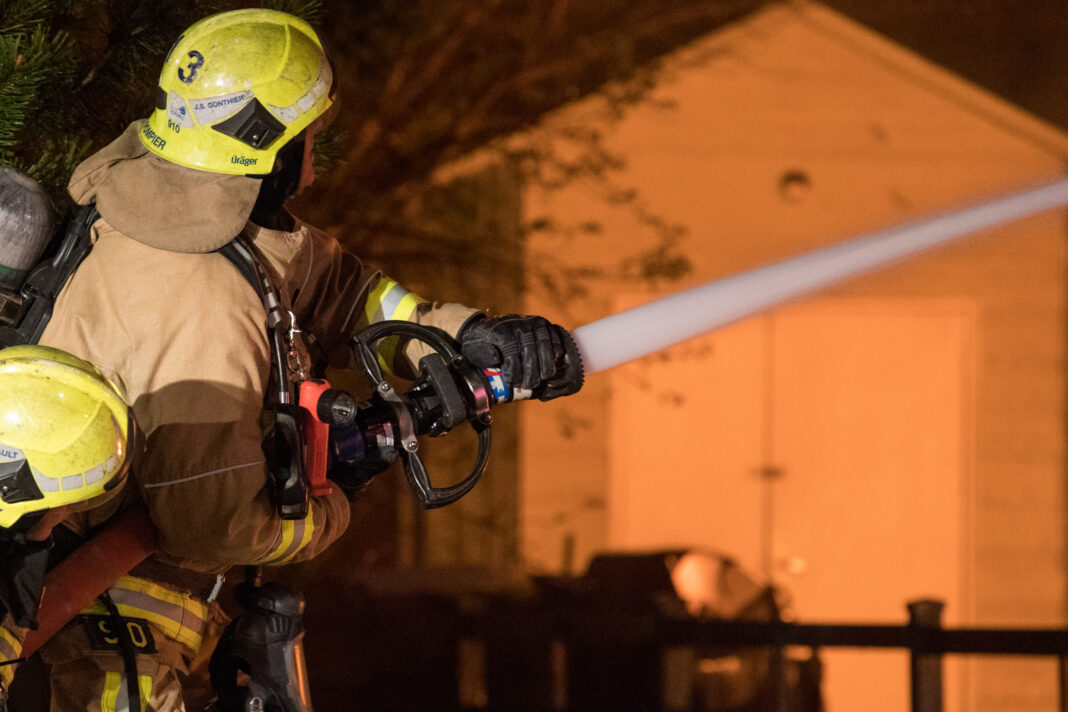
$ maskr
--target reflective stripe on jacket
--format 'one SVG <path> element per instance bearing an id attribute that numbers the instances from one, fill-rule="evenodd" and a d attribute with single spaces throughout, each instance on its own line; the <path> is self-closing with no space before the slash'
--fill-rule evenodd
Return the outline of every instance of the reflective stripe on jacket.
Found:
<path id="1" fill-rule="evenodd" d="M 126 618 L 143 618 L 157 628 L 170 639 L 180 643 L 190 649 L 195 654 L 202 643 L 208 620 L 208 610 L 205 604 L 190 595 L 164 587 L 146 579 L 132 576 L 123 576 L 108 592 L 120 615 Z M 82 611 L 84 615 L 108 615 L 108 611 L 102 602 L 98 600 Z"/>
<path id="2" fill-rule="evenodd" d="M 100 702 L 101 712 L 131 712 L 129 708 L 129 698 L 125 674 L 114 672 L 104 672 L 104 688 Z M 145 712 L 152 697 L 152 677 L 148 675 L 138 675 L 139 698 L 141 711 Z"/>
<path id="3" fill-rule="evenodd" d="M 18 664 L 10 662 L 20 658 L 22 649 L 22 641 L 21 636 L 25 632 L 17 628 L 12 624 L 11 617 L 7 616 L 0 627 L 0 684 L 0 690 L 5 689 L 11 684 Z"/>

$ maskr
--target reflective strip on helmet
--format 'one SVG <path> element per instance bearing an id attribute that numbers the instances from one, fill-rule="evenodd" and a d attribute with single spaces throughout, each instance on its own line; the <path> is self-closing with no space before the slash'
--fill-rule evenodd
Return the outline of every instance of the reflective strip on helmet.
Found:
<path id="1" fill-rule="evenodd" d="M 108 591 L 121 616 L 143 618 L 160 629 L 167 638 L 174 640 L 195 651 L 200 648 L 208 615 L 206 606 L 188 594 L 165 588 L 148 580 L 132 576 L 124 576 Z M 101 602 L 97 601 L 81 612 L 88 614 L 109 614 Z"/>
<path id="2" fill-rule="evenodd" d="M 332 69 L 328 62 L 320 65 L 320 71 L 315 83 L 310 90 L 292 105 L 285 107 L 276 106 L 269 104 L 267 105 L 274 115 L 287 124 L 292 123 L 314 106 L 316 102 L 329 91 L 333 83 Z"/>
<path id="3" fill-rule="evenodd" d="M 309 509 L 307 517 L 300 520 L 282 520 L 281 533 L 281 541 L 267 555 L 263 563 L 276 564 L 286 563 L 311 542 L 314 530 L 313 509 Z"/>
<path id="4" fill-rule="evenodd" d="M 106 672 L 104 689 L 100 700 L 101 712 L 129 712 L 129 700 L 128 691 L 125 681 L 125 675 L 117 672 Z M 138 681 L 141 712 L 145 712 L 151 695 L 152 687 L 152 677 L 147 675 L 138 675 Z"/>
<path id="5" fill-rule="evenodd" d="M 394 280 L 382 277 L 368 295 L 361 321 L 360 327 L 387 320 L 412 321 L 420 304 L 426 303 L 424 299 L 406 290 Z M 376 347 L 381 365 L 388 370 L 392 371 L 398 341 L 397 337 L 389 337 L 379 341 Z"/>
<path id="6" fill-rule="evenodd" d="M 0 627 L 0 663 L 15 660 L 20 657 L 22 649 L 22 642 L 11 632 L 5 628 Z M 2 664 L 0 667 L 0 679 L 6 687 L 10 685 L 13 679 L 17 665 L 11 664 Z"/>

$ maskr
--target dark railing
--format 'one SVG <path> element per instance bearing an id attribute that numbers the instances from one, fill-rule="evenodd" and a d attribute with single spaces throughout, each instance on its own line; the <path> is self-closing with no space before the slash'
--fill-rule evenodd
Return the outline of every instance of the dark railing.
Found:
<path id="1" fill-rule="evenodd" d="M 903 648 L 910 652 L 911 712 L 943 712 L 942 655 L 949 654 L 1038 656 L 1055 656 L 1059 658 L 1059 711 L 1068 712 L 1068 629 L 1003 629 L 941 628 L 941 601 L 921 600 L 908 604 L 909 623 L 905 625 L 804 624 L 783 622 L 757 622 L 694 620 L 670 620 L 660 622 L 660 634 L 667 645 L 707 645 L 710 641 L 723 646 L 780 648 L 795 645 L 817 648 L 832 647 L 858 647 Z"/>
<path id="2" fill-rule="evenodd" d="M 328 607 L 309 607 L 314 613 L 307 618 L 309 668 L 314 671 L 313 696 L 319 710 L 348 709 L 356 699 L 362 708 L 396 712 L 655 712 L 818 712 L 824 708 L 821 690 L 824 651 L 839 648 L 896 649 L 910 654 L 912 712 L 943 711 L 943 660 L 946 655 L 1048 656 L 1059 660 L 1061 711 L 1068 712 L 1068 629 L 1014 629 L 942 628 L 942 602 L 910 602 L 905 625 L 809 624 L 783 622 L 774 589 L 746 583 L 726 561 L 707 587 L 729 603 L 700 615 L 673 589 L 672 568 L 687 551 L 598 557 L 583 578 L 543 577 L 518 586 L 511 577 L 496 583 L 486 572 L 413 581 L 409 575 L 390 580 L 377 571 L 342 600 L 353 635 L 339 635 L 336 613 Z M 712 620 L 713 610 L 732 620 Z"/>

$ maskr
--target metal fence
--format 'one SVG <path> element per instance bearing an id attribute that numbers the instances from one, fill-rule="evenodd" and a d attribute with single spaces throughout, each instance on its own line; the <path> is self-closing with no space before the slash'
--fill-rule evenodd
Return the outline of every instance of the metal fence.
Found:
<path id="1" fill-rule="evenodd" d="M 658 634 L 667 646 L 707 645 L 711 641 L 724 646 L 781 648 L 793 645 L 815 648 L 838 647 L 899 648 L 908 650 L 910 655 L 911 712 L 943 712 L 942 657 L 947 654 L 1031 656 L 1056 656 L 1059 660 L 1059 711 L 1068 712 L 1068 629 L 1019 629 L 945 628 L 941 627 L 942 601 L 921 600 L 908 603 L 909 621 L 907 625 L 850 625 L 698 620 L 665 620 L 660 623 Z"/>

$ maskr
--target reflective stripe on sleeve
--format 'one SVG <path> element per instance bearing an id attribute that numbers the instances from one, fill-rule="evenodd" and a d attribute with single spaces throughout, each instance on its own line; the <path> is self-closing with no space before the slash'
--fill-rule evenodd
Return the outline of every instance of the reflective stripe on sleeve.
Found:
<path id="1" fill-rule="evenodd" d="M 129 697 L 123 674 L 116 672 L 106 672 L 104 688 L 101 698 L 101 712 L 129 712 Z M 138 682 L 140 697 L 140 712 L 145 712 L 151 695 L 152 687 L 152 677 L 147 675 L 138 675 Z"/>
<path id="2" fill-rule="evenodd" d="M 22 648 L 22 642 L 10 631 L 0 626 L 0 660 L 13 660 L 20 657 Z"/>
<path id="3" fill-rule="evenodd" d="M 363 314 L 358 325 L 361 328 L 373 323 L 390 320 L 412 321 L 417 309 L 425 300 L 401 287 L 396 281 L 383 276 L 368 295 Z M 396 336 L 380 340 L 376 348 L 381 365 L 391 372 L 398 341 Z"/>
<path id="4" fill-rule="evenodd" d="M 121 616 L 143 618 L 161 630 L 167 638 L 177 641 L 196 652 L 201 645 L 208 615 L 206 606 L 192 596 L 165 588 L 148 580 L 132 576 L 124 576 L 108 591 Z M 101 602 L 97 601 L 82 611 L 88 614 L 108 615 L 107 610 Z"/>
<path id="5" fill-rule="evenodd" d="M 307 517 L 301 520 L 282 520 L 280 541 L 264 558 L 263 563 L 270 564 L 281 564 L 287 562 L 311 542 L 314 527 L 314 509 L 310 508 Z"/>
<path id="6" fill-rule="evenodd" d="M 361 326 L 365 326 L 369 324 L 387 320 L 410 320 L 418 306 L 426 301 L 401 287 L 396 281 L 383 276 L 368 295 Z"/>
<path id="7" fill-rule="evenodd" d="M 21 657 L 22 643 L 15 635 L 5 628 L 0 627 L 0 662 L 12 661 Z M 15 664 L 0 665 L 0 681 L 2 681 L 5 688 L 11 684 L 17 667 Z"/>

